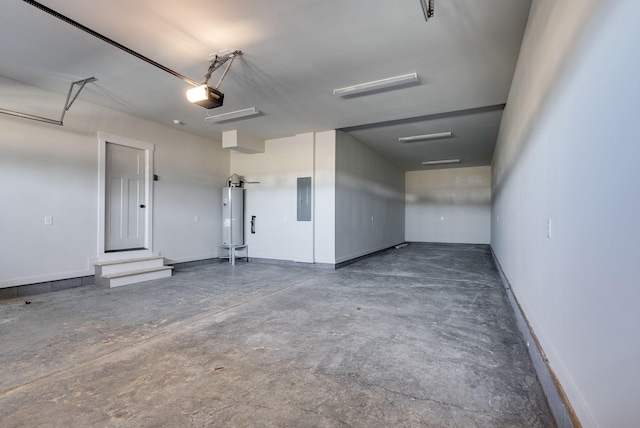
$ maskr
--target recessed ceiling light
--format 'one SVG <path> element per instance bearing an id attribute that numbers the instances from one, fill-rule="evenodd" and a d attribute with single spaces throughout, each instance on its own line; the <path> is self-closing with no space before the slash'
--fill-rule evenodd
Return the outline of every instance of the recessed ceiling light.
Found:
<path id="1" fill-rule="evenodd" d="M 412 73 L 404 75 L 378 80 L 346 87 L 333 90 L 333 95 L 343 96 L 347 96 L 370 91 L 398 86 L 410 83 L 418 82 L 418 77 L 417 73 Z"/>
<path id="2" fill-rule="evenodd" d="M 204 121 L 211 122 L 218 122 L 236 119 L 248 116 L 260 114 L 261 112 L 254 107 L 249 108 L 230 112 L 212 116 L 206 116 Z"/>
<path id="3" fill-rule="evenodd" d="M 422 162 L 422 165 L 432 165 L 447 164 L 460 163 L 460 159 L 447 159 L 445 160 L 440 160 L 426 161 Z"/>
<path id="4" fill-rule="evenodd" d="M 437 139 L 446 138 L 452 137 L 452 132 L 447 132 L 433 133 L 429 134 L 412 136 L 406 137 L 402 137 L 398 139 L 401 142 L 411 142 L 429 140 Z"/>

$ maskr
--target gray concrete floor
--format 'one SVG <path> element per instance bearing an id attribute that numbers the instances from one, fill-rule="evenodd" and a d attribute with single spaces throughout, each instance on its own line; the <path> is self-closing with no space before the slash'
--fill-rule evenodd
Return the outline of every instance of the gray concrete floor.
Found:
<path id="1" fill-rule="evenodd" d="M 391 249 L 336 271 L 240 262 L 234 268 L 225 263 L 198 266 L 178 271 L 173 278 L 112 289 L 89 286 L 0 302 L 0 427 L 30 426 L 89 427 L 97 426 L 174 427 L 277 427 L 548 427 L 554 424 L 486 246 L 412 244 L 402 249 Z"/>

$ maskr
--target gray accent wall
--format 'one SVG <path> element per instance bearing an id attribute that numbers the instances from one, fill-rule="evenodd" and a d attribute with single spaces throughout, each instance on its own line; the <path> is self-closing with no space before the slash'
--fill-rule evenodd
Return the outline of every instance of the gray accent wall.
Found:
<path id="1" fill-rule="evenodd" d="M 638 101 L 640 97 L 640 26 L 636 23 L 640 12 L 640 2 L 620 0 L 575 0 L 569 1 L 537 0 L 533 4 L 493 158 L 492 247 L 510 287 L 580 423 L 586 427 L 629 427 L 638 425 L 637 390 L 640 380 L 640 344 L 637 339 L 640 316 L 637 303 L 640 299 L 638 267 L 640 260 L 640 181 L 638 131 Z"/>
<path id="2" fill-rule="evenodd" d="M 404 242 L 404 208 L 404 172 L 371 149 L 344 132 L 336 131 L 336 137 L 335 238 L 336 264 Z"/>
<path id="3" fill-rule="evenodd" d="M 266 141 L 264 153 L 255 154 L 231 153 L 231 170 L 245 177 L 247 181 L 260 182 L 255 184 L 248 184 L 245 192 L 246 214 L 245 221 L 256 215 L 256 233 L 246 235 L 251 258 L 334 265 L 390 247 L 404 241 L 404 172 L 360 142 L 340 131 L 331 130 L 317 133 L 310 133 Z M 300 177 L 310 177 L 313 195 L 310 221 L 297 221 L 297 184 Z"/>

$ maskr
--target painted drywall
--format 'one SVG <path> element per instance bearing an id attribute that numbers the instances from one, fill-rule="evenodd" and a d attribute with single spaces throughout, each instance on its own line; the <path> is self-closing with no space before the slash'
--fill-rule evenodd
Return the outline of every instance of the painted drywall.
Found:
<path id="1" fill-rule="evenodd" d="M 640 28 L 636 22 L 640 12 L 640 3 L 626 0 L 568 1 L 539 0 L 534 2 L 493 159 L 492 247 L 528 320 L 581 423 L 586 427 L 638 427 L 636 390 L 640 380 L 640 344 L 635 340 L 640 323 L 638 273 L 640 230 L 640 174 L 637 166 L 640 150 L 637 140 L 637 104 L 640 97 Z"/>
<path id="2" fill-rule="evenodd" d="M 231 152 L 231 171 L 244 177 L 246 181 L 260 182 L 257 184 L 247 184 L 245 191 L 245 231 L 250 231 L 250 218 L 256 215 L 255 234 L 245 233 L 245 242 L 248 246 L 250 257 L 311 263 L 314 262 L 313 221 L 297 221 L 297 177 L 313 177 L 314 169 L 314 133 L 308 133 L 284 138 L 265 141 L 265 153 L 249 154 Z"/>
<path id="3" fill-rule="evenodd" d="M 315 133 L 314 181 L 314 213 L 313 217 L 314 225 L 314 258 L 316 263 L 322 263 L 335 264 L 335 198 L 336 176 L 335 170 L 336 148 L 336 130 Z"/>
<path id="4" fill-rule="evenodd" d="M 259 184 L 245 186 L 245 224 L 248 229 L 251 216 L 256 215 L 256 233 L 245 236 L 252 257 L 278 260 L 335 264 L 385 248 L 404 241 L 404 173 L 367 147 L 342 132 L 331 130 L 266 141 L 265 153 L 255 154 L 231 153 L 231 171 L 244 176 L 247 181 L 259 181 Z M 296 179 L 309 176 L 313 179 L 313 214 L 311 222 L 296 222 Z"/>
<path id="5" fill-rule="evenodd" d="M 404 172 L 389 162 L 380 155 L 346 133 L 336 131 L 336 177 L 335 230 L 336 262 L 340 263 L 358 257 L 404 242 L 405 229 L 404 224 L 405 215 L 404 208 Z"/>
<path id="6" fill-rule="evenodd" d="M 405 173 L 405 214 L 406 240 L 412 242 L 468 243 L 479 244 L 490 244 L 491 203 L 491 166 L 482 167 L 454 168 L 417 171 L 409 171 Z"/>
<path id="7" fill-rule="evenodd" d="M 98 214 L 98 131 L 155 144 L 154 172 L 161 179 L 154 183 L 154 249 L 171 261 L 186 261 L 217 257 L 220 238 L 221 213 L 218 207 L 218 188 L 229 174 L 229 153 L 220 148 L 220 143 L 191 135 L 174 128 L 160 125 L 122 114 L 106 108 L 84 102 L 81 95 L 66 115 L 63 127 L 4 115 L 0 115 L 0 215 L 0 288 L 94 274 L 90 260 L 97 258 Z M 1 78 L 2 107 L 58 119 L 65 97 Z M 44 217 L 53 217 L 53 225 L 45 226 Z"/>

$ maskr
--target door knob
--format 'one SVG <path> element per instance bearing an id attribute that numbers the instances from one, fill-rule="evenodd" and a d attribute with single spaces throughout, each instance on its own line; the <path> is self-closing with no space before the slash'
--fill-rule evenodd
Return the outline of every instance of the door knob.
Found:
<path id="1" fill-rule="evenodd" d="M 138 207 L 142 208 L 146 208 L 147 207 L 143 204 L 142 204 Z"/>

